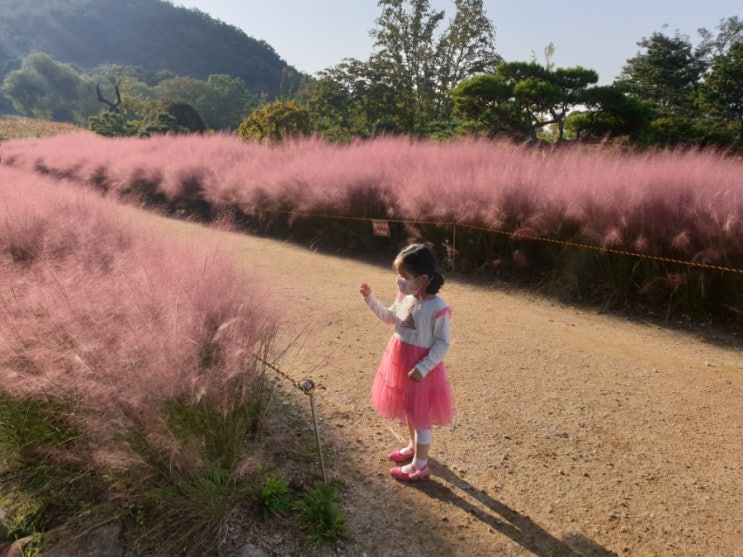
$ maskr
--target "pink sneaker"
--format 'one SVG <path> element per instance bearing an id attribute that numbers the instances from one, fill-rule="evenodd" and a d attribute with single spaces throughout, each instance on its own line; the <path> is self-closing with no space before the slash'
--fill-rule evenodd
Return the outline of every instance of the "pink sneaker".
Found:
<path id="1" fill-rule="evenodd" d="M 406 462 L 414 457 L 414 452 L 407 454 L 402 453 L 401 450 L 395 450 L 389 454 L 389 459 L 397 463 Z"/>
<path id="2" fill-rule="evenodd" d="M 418 470 L 415 470 L 409 473 L 406 473 L 402 471 L 401 467 L 395 467 L 390 470 L 390 474 L 396 479 L 402 481 L 420 481 L 428 479 L 430 475 L 430 469 L 428 465 L 425 465 L 424 467 Z"/>

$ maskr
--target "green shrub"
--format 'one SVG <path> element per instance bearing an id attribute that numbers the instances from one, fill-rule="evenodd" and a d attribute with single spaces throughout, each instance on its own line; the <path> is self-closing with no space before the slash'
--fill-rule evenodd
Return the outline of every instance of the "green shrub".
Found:
<path id="1" fill-rule="evenodd" d="M 264 519 L 278 515 L 292 507 L 293 499 L 293 495 L 287 483 L 282 478 L 267 477 L 263 485 L 258 488 L 253 496 L 253 500 L 257 503 L 262 512 Z"/>
<path id="2" fill-rule="evenodd" d="M 343 512 L 335 503 L 335 487 L 318 482 L 311 491 L 306 494 L 296 505 L 301 520 L 308 539 L 312 542 L 319 545 L 329 543 L 344 538 L 348 535 L 348 529 Z"/>
<path id="3" fill-rule="evenodd" d="M 139 122 L 135 121 L 129 122 L 124 120 L 122 115 L 110 112 L 105 112 L 99 115 L 89 117 L 88 124 L 88 129 L 97 134 L 106 137 L 124 137 L 136 135 Z"/>

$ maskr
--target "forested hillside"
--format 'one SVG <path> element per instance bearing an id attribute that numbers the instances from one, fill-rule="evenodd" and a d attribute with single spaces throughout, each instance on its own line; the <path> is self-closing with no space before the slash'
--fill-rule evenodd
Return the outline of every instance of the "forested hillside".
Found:
<path id="1" fill-rule="evenodd" d="M 203 79 L 213 74 L 225 74 L 241 78 L 249 91 L 266 93 L 271 97 L 279 91 L 283 70 L 289 67 L 268 44 L 248 36 L 240 29 L 214 19 L 202 12 L 175 6 L 164 0 L 3 0 L 0 4 L 0 81 L 8 71 L 19 68 L 25 55 L 33 51 L 44 51 L 54 59 L 81 68 L 90 68 L 105 64 L 137 67 L 152 75 L 153 82 L 167 74 Z"/>
<path id="2" fill-rule="evenodd" d="M 164 0 L 0 0 L 0 93 L 0 114 L 14 114 L 37 119 L 73 123 L 105 136 L 120 136 L 236 130 L 244 139 L 278 141 L 285 137 L 314 134 L 339 142 L 391 132 L 441 139 L 471 134 L 537 143 L 570 142 L 630 145 L 642 149 L 661 147 L 696 147 L 743 151 L 743 22 L 737 15 L 721 20 L 715 31 L 698 28 L 700 38 L 695 45 L 689 36 L 656 32 L 636 43 L 642 50 L 628 61 L 613 84 L 600 86 L 598 73 L 590 68 L 504 59 L 495 49 L 495 24 L 487 17 L 481 0 L 454 1 L 454 15 L 431 9 L 429 0 L 378 0 L 379 16 L 370 32 L 376 49 L 366 61 L 349 58 L 310 77 L 295 72 L 270 46 L 200 11 L 180 8 Z M 178 118 L 176 106 L 195 114 L 188 124 Z"/>

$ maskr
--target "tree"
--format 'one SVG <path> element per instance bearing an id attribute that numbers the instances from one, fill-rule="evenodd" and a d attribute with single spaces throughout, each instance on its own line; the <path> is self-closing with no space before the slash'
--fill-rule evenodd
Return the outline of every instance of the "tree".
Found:
<path id="1" fill-rule="evenodd" d="M 438 90 L 443 93 L 447 93 L 465 79 L 477 74 L 494 72 L 502 60 L 494 50 L 495 32 L 492 22 L 486 16 L 482 0 L 455 0 L 456 15 L 436 46 Z M 437 98 L 435 120 L 446 120 L 450 118 L 453 105 L 450 94 L 439 94 Z"/>
<path id="2" fill-rule="evenodd" d="M 359 135 L 368 136 L 381 129 L 405 132 L 428 133 L 431 129 L 450 128 L 453 104 L 449 91 L 462 80 L 484 71 L 493 71 L 499 59 L 494 50 L 494 28 L 484 13 L 482 0 L 454 0 L 456 15 L 442 31 L 445 11 L 432 10 L 430 0 L 379 0 L 381 12 L 371 33 L 375 50 L 367 61 L 348 58 L 338 65 L 319 72 L 319 84 L 305 83 L 297 98 L 306 104 L 312 118 L 313 128 L 327 137 L 346 138 Z"/>
<path id="3" fill-rule="evenodd" d="M 457 117 L 468 122 L 472 131 L 485 133 L 490 139 L 502 134 L 519 140 L 530 138 L 532 134 L 530 125 L 519 105 L 515 101 L 513 93 L 513 84 L 508 82 L 503 76 L 494 73 L 478 75 L 463 81 L 452 91 L 452 97 L 454 104 L 454 112 Z"/>
<path id="4" fill-rule="evenodd" d="M 244 117 L 259 105 L 259 96 L 248 91 L 245 83 L 241 78 L 222 74 L 213 74 L 208 77 L 207 84 L 210 93 L 203 103 L 197 106 L 210 128 L 217 130 L 236 129 Z"/>
<path id="5" fill-rule="evenodd" d="M 140 80 L 141 73 L 138 69 L 126 66 L 107 64 L 95 68 L 86 75 L 87 79 L 96 84 L 97 93 L 104 99 L 103 105 L 115 104 L 119 112 L 112 114 L 110 110 L 104 110 L 97 115 L 90 116 L 88 120 L 88 128 L 99 135 L 110 136 L 129 136 L 138 134 L 142 120 L 155 109 L 157 103 L 152 88 Z"/>
<path id="6" fill-rule="evenodd" d="M 741 105 L 741 54 L 739 45 L 743 40 L 743 22 L 734 17 L 720 22 L 717 36 L 705 29 L 699 29 L 702 40 L 697 49 L 693 49 L 688 37 L 677 34 L 673 38 L 657 33 L 637 44 L 647 50 L 628 61 L 617 83 L 638 99 L 652 102 L 657 110 L 657 117 L 637 139 L 641 145 L 666 145 L 727 146 L 742 138 Z"/>
<path id="7" fill-rule="evenodd" d="M 176 77 L 169 79 L 163 80 L 153 87 L 153 91 L 156 98 L 165 99 L 175 99 L 189 103 L 195 106 L 199 100 L 209 95 L 209 89 L 205 81 L 198 79 L 186 77 Z"/>
<path id="8" fill-rule="evenodd" d="M 521 76 L 514 84 L 514 97 L 528 115 L 535 133 L 553 124 L 557 130 L 557 140 L 561 142 L 564 138 L 564 122 L 570 110 L 581 103 L 586 90 L 589 86 L 597 84 L 598 76 L 595 71 L 579 67 L 550 69 L 531 62 L 528 66 L 521 63 L 504 63 L 499 66 L 499 72 L 506 76 Z"/>
<path id="9" fill-rule="evenodd" d="M 717 27 L 718 33 L 715 37 L 711 32 L 704 28 L 698 30 L 702 40 L 697 49 L 698 55 L 706 62 L 707 66 L 711 66 L 717 58 L 727 53 L 731 47 L 738 43 L 743 42 L 743 22 L 736 16 L 725 19 L 722 19 Z"/>
<path id="10" fill-rule="evenodd" d="M 155 91 L 143 81 L 142 72 L 134 67 L 107 64 L 93 68 L 86 76 L 88 80 L 100 86 L 105 95 L 109 95 L 110 87 L 117 85 L 121 94 L 121 104 L 119 108 L 126 121 L 141 120 L 151 109 L 155 100 Z"/>
<path id="11" fill-rule="evenodd" d="M 240 137 L 247 140 L 258 140 L 279 141 L 285 138 L 310 134 L 310 123 L 309 112 L 293 101 L 282 101 L 278 100 L 270 104 L 256 109 L 247 117 L 243 121 L 238 128 L 237 132 Z"/>
<path id="12" fill-rule="evenodd" d="M 551 74 L 551 81 L 556 85 L 560 92 L 555 102 L 549 109 L 553 122 L 558 128 L 558 140 L 562 140 L 564 136 L 564 122 L 570 111 L 578 105 L 583 103 L 590 86 L 594 86 L 598 81 L 598 75 L 595 71 L 578 66 L 571 68 L 557 68 Z"/>
<path id="13" fill-rule="evenodd" d="M 445 16 L 445 11 L 432 10 L 430 0 L 379 0 L 382 11 L 376 22 L 377 27 L 370 32 L 376 49 L 364 70 L 367 78 L 371 76 L 379 88 L 373 91 L 384 93 L 376 98 L 386 100 L 387 113 L 378 115 L 377 120 L 392 120 L 400 131 L 410 132 L 433 121 L 447 120 L 451 117 L 452 103 L 448 92 L 462 79 L 493 68 L 498 58 L 494 50 L 494 28 L 484 13 L 482 0 L 455 0 L 456 13 L 449 26 L 439 33 L 439 28 Z M 393 94 L 394 105 L 390 103 L 389 91 Z"/>
<path id="14" fill-rule="evenodd" d="M 535 139 L 550 126 L 554 126 L 557 131 L 556 140 L 561 142 L 564 138 L 564 122 L 571 109 L 582 103 L 587 88 L 598 81 L 597 72 L 580 67 L 551 69 L 534 62 L 504 62 L 497 67 L 496 77 L 502 80 L 511 92 L 510 105 L 506 105 L 508 121 L 512 122 L 515 115 L 520 113 L 522 124 L 518 127 L 522 128 L 525 123 L 531 130 L 530 137 Z"/>
<path id="15" fill-rule="evenodd" d="M 378 5 L 383 9 L 376 21 L 377 28 L 370 33 L 378 50 L 371 56 L 370 63 L 380 70 L 384 80 L 395 92 L 397 102 L 402 108 L 399 126 L 406 131 L 411 131 L 418 125 L 428 121 L 434 112 L 434 97 L 436 90 L 435 75 L 438 69 L 435 59 L 436 49 L 434 42 L 434 33 L 446 12 L 432 10 L 429 0 L 379 0 Z"/>
<path id="16" fill-rule="evenodd" d="M 103 96 L 101 92 L 100 86 L 98 83 L 96 86 L 97 100 L 108 107 L 108 112 L 112 112 L 121 115 L 121 109 L 119 108 L 122 103 L 122 101 L 118 83 L 114 83 L 114 88 L 116 96 L 115 101 L 111 101 L 107 99 Z"/>
<path id="17" fill-rule="evenodd" d="M 743 146 L 743 23 L 737 16 L 721 20 L 717 28 L 718 32 L 716 36 L 705 29 L 698 30 L 703 39 L 698 48 L 699 53 L 707 63 L 708 70 L 700 93 L 700 107 L 714 121 L 701 124 L 706 128 L 713 127 L 718 130 L 723 126 L 720 119 L 728 123 L 737 139 L 739 146 Z"/>
<path id="18" fill-rule="evenodd" d="M 688 37 L 677 33 L 673 38 L 659 33 L 653 33 L 650 38 L 645 38 L 637 44 L 646 51 L 628 60 L 615 84 L 624 87 L 627 92 L 641 100 L 651 101 L 663 115 L 689 115 L 695 111 L 695 98 L 705 66 L 700 54 L 694 50 Z"/>
<path id="19" fill-rule="evenodd" d="M 352 137 L 367 134 L 368 130 L 366 115 L 361 103 L 357 102 L 354 97 L 341 83 L 326 75 L 322 75 L 317 79 L 308 79 L 301 86 L 295 98 L 305 106 L 309 114 L 311 130 L 326 139 L 341 141 L 349 141 Z"/>
<path id="20" fill-rule="evenodd" d="M 581 103 L 586 110 L 571 112 L 565 120 L 566 130 L 576 139 L 599 140 L 627 136 L 632 139 L 649 127 L 655 115 L 652 103 L 627 95 L 621 88 L 614 86 L 599 86 L 587 88 L 581 96 Z"/>
<path id="21" fill-rule="evenodd" d="M 351 59 L 345 59 L 342 63 L 319 73 L 320 81 L 328 80 L 336 85 L 332 87 L 327 83 L 315 92 L 320 96 L 324 93 L 347 96 L 345 102 L 349 117 L 346 123 L 349 127 L 344 128 L 345 134 L 367 136 L 373 134 L 375 123 L 382 121 L 394 122 L 396 129 L 401 121 L 405 121 L 404 108 L 399 104 L 396 91 L 386 78 L 386 70 L 378 64 Z M 319 97 L 314 99 L 312 108 L 308 104 L 311 114 L 315 108 L 323 105 L 327 108 L 340 100 L 340 96 L 326 101 Z"/>
<path id="22" fill-rule="evenodd" d="M 743 41 L 732 44 L 726 53 L 716 57 L 702 89 L 702 105 L 714 116 L 732 122 L 737 129 L 737 141 L 743 146 Z"/>
<path id="23" fill-rule="evenodd" d="M 49 120 L 74 122 L 81 124 L 87 122 L 87 117 L 98 112 L 94 84 L 86 80 L 70 66 L 57 61 L 43 52 L 36 52 L 25 57 L 19 70 L 10 71 L 4 79 L 2 90 L 12 102 L 14 107 L 20 114 Z"/>
<path id="24" fill-rule="evenodd" d="M 505 135 L 517 140 L 536 139 L 556 129 L 554 139 L 561 141 L 566 139 L 566 128 L 576 137 L 598 139 L 607 135 L 631 135 L 648 126 L 653 114 L 651 104 L 627 96 L 619 87 L 597 87 L 598 76 L 595 71 L 579 67 L 553 69 L 534 62 L 503 62 L 495 73 L 479 75 L 461 82 L 452 92 L 457 116 L 470 122 L 472 131 L 482 131 L 490 137 Z M 585 109 L 579 115 L 572 112 L 578 108 Z"/>

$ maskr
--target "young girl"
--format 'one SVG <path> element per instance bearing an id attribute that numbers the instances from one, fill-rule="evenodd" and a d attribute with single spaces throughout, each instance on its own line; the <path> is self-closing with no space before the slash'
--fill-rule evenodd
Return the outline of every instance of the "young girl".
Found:
<path id="1" fill-rule="evenodd" d="M 392 306 L 387 308 L 373 295 L 370 286 L 365 283 L 361 285 L 359 291 L 369 307 L 383 323 L 394 325 L 395 329 L 385 351 L 372 387 L 372 405 L 380 416 L 397 420 L 408 425 L 410 440 L 407 446 L 390 453 L 389 458 L 399 464 L 412 460 L 408 465 L 392 467 L 390 474 L 398 480 L 407 481 L 426 480 L 430 474 L 428 459 L 432 425 L 445 425 L 451 423 L 454 413 L 454 403 L 443 360 L 450 344 L 450 318 L 452 311 L 437 294 L 444 282 L 444 277 L 436 268 L 436 257 L 426 245 L 412 244 L 403 249 L 392 263 L 397 273 L 398 294 Z"/>

